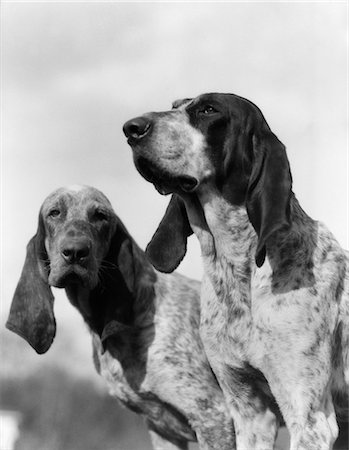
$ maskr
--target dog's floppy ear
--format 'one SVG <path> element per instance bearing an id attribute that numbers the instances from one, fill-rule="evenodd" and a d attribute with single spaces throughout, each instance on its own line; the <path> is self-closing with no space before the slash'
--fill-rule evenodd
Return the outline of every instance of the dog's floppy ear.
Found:
<path id="1" fill-rule="evenodd" d="M 173 194 L 164 216 L 159 226 L 147 247 L 146 252 L 151 262 L 156 269 L 162 272 L 169 273 L 174 271 L 178 266 L 186 254 L 187 244 L 187 239 L 193 232 L 190 226 L 183 200 L 178 195 Z"/>
<path id="2" fill-rule="evenodd" d="M 104 261 L 106 268 L 115 268 L 120 272 L 129 292 L 135 294 L 142 280 L 143 283 L 146 276 L 150 276 L 150 279 L 154 271 L 142 250 L 138 246 L 129 233 L 124 225 L 118 217 L 116 227 L 112 237 L 108 253 Z"/>
<path id="3" fill-rule="evenodd" d="M 106 348 L 106 343 L 108 339 L 112 337 L 125 339 L 129 341 L 133 337 L 135 316 L 134 303 L 137 298 L 142 299 L 143 305 L 148 305 L 153 304 L 147 299 L 155 297 L 154 286 L 156 279 L 155 270 L 148 261 L 144 252 L 140 249 L 118 217 L 117 224 L 111 240 L 108 253 L 102 264 L 104 264 L 104 269 L 102 273 L 102 277 L 106 275 L 103 284 L 102 292 L 99 292 L 96 305 L 99 314 L 104 311 L 103 318 L 104 322 L 103 327 L 99 331 L 104 351 Z"/>
<path id="4" fill-rule="evenodd" d="M 256 254 L 256 263 L 258 267 L 262 266 L 264 262 L 266 254 L 266 242 L 271 235 L 282 228 L 290 225 L 290 199 L 291 195 L 292 181 L 289 164 L 286 153 L 285 147 L 269 129 L 265 128 L 260 134 L 254 134 L 253 139 L 253 161 L 252 170 L 249 182 L 246 201 L 249 218 L 258 236 L 258 242 Z"/>
<path id="5" fill-rule="evenodd" d="M 117 258 L 117 264 L 120 271 L 130 292 L 134 294 L 136 279 L 136 265 L 134 260 L 135 256 L 134 247 L 131 239 L 126 239 L 121 243 Z"/>
<path id="6" fill-rule="evenodd" d="M 55 336 L 56 326 L 53 310 L 53 304 L 54 298 L 48 283 L 45 263 L 48 257 L 46 252 L 44 243 L 45 235 L 44 227 L 42 218 L 40 213 L 37 234 L 30 240 L 27 246 L 27 252 L 25 261 L 21 276 L 16 288 L 12 302 L 9 316 L 6 327 L 26 340 L 35 350 L 39 354 L 45 353 L 51 345 Z"/>

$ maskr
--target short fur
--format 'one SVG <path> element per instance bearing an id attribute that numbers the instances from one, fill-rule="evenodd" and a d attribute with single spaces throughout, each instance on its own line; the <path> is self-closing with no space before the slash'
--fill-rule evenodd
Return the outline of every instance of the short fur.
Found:
<path id="1" fill-rule="evenodd" d="M 50 286 L 64 288 L 71 303 L 78 309 L 88 326 L 92 336 L 95 367 L 106 381 L 112 394 L 127 407 L 145 417 L 155 450 L 187 449 L 189 441 L 198 440 L 201 449 L 230 450 L 235 448 L 233 424 L 221 391 L 207 361 L 199 335 L 199 283 L 178 274 L 166 275 L 156 272 L 114 212 L 109 202 L 102 193 L 91 187 L 59 188 L 44 201 L 40 211 L 38 231 L 28 244 L 26 261 L 13 300 L 7 327 L 27 340 L 38 353 L 47 352 L 55 336 L 55 323 L 53 311 L 53 299 Z"/>
<path id="2" fill-rule="evenodd" d="M 182 200 L 186 210 L 178 221 L 183 229 L 192 230 L 199 239 L 204 266 L 204 279 L 202 285 L 200 331 L 208 358 L 228 402 L 235 425 L 238 450 L 269 450 L 273 448 L 279 422 L 279 416 L 274 397 L 291 434 L 291 450 L 329 450 L 337 437 L 338 430 L 333 402 L 334 392 L 346 406 L 349 378 L 349 279 L 348 256 L 324 225 L 311 219 L 300 207 L 292 191 L 292 180 L 285 147 L 271 131 L 260 110 L 250 101 L 232 94 L 205 94 L 191 100 L 177 101 L 171 111 L 145 114 L 126 123 L 124 131 L 133 150 L 135 164 L 140 173 L 162 193 L 174 193 L 166 213 L 148 248 L 148 254 L 158 271 L 176 267 L 185 254 L 163 265 L 161 256 L 164 251 L 169 255 L 171 247 L 184 249 L 188 231 L 180 236 L 168 233 L 169 214 L 173 214 L 172 205 Z"/>

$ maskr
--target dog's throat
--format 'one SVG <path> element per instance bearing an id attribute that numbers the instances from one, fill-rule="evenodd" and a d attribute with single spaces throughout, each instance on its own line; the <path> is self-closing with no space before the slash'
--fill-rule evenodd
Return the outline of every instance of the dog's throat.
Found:
<path id="1" fill-rule="evenodd" d="M 215 252 L 217 258 L 222 257 L 235 266 L 243 266 L 245 268 L 252 263 L 255 248 L 257 244 L 257 237 L 249 218 L 245 207 L 233 205 L 228 202 L 220 195 L 204 194 L 199 197 L 205 222 L 213 239 Z"/>
<path id="2" fill-rule="evenodd" d="M 86 288 L 81 285 L 75 284 L 66 287 L 65 289 L 67 296 L 70 301 L 81 313 L 84 318 L 91 317 L 91 309 L 89 303 L 90 290 Z"/>

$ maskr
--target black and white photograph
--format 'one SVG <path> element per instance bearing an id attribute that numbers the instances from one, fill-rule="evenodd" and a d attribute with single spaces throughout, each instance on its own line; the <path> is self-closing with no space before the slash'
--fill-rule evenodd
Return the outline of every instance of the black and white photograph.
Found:
<path id="1" fill-rule="evenodd" d="M 349 169 L 348 142 L 348 0 L 193 1 L 1 1 L 1 187 L 0 450 L 348 450 L 349 444 Z"/>

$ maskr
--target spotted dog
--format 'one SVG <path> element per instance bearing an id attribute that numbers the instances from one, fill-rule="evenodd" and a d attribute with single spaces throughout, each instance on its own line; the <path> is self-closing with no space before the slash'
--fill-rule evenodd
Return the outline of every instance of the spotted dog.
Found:
<path id="1" fill-rule="evenodd" d="M 185 255 L 187 236 L 194 232 L 200 243 L 204 268 L 204 277 L 202 285 L 200 331 L 208 358 L 222 389 L 234 420 L 238 450 L 268 450 L 273 448 L 280 418 L 278 407 L 291 434 L 291 450 L 329 450 L 339 434 L 333 400 L 333 393 L 345 404 L 349 380 L 349 281 L 348 256 L 325 226 L 309 217 L 302 209 L 292 191 L 292 180 L 285 147 L 272 132 L 261 112 L 253 103 L 236 95 L 212 93 L 176 102 L 172 110 L 158 113 L 149 113 L 131 120 L 124 125 L 124 131 L 132 148 L 135 165 L 139 172 L 163 194 L 173 193 L 167 210 L 147 249 L 148 254 L 154 266 L 162 272 L 173 272 Z"/>
<path id="2" fill-rule="evenodd" d="M 232 420 L 219 387 L 206 358 L 199 335 L 199 283 L 178 274 L 164 275 L 155 270 L 114 212 L 107 198 L 99 191 L 90 187 L 73 186 L 59 189 L 48 196 L 41 207 L 37 233 L 29 242 L 24 266 L 13 300 L 7 327 L 25 339 L 39 353 L 47 352 L 53 342 L 56 327 L 53 309 L 54 299 L 49 286 L 64 288 L 70 301 L 78 310 L 87 324 L 92 336 L 95 366 L 106 381 L 112 394 L 130 409 L 144 416 L 147 423 L 155 450 L 188 449 L 188 441 L 198 441 L 201 450 L 235 450 L 235 438 Z"/>

